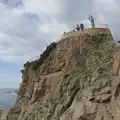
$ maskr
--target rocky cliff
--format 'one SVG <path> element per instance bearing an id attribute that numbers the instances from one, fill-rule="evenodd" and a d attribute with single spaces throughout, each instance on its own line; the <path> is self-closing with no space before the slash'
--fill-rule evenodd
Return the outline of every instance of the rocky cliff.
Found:
<path id="1" fill-rule="evenodd" d="M 107 32 L 96 32 L 92 35 L 88 34 L 87 33 L 75 36 L 73 36 L 60 40 L 59 42 L 50 44 L 43 53 L 38 60 L 24 64 L 24 70 L 22 70 L 22 83 L 20 86 L 16 103 L 12 109 L 9 112 L 6 119 L 9 120 L 120 120 L 120 97 L 119 93 L 120 89 L 120 73 L 114 75 L 113 66 L 114 61 L 113 56 L 115 55 L 119 56 L 120 48 L 116 46 L 114 42 L 111 38 Z"/>

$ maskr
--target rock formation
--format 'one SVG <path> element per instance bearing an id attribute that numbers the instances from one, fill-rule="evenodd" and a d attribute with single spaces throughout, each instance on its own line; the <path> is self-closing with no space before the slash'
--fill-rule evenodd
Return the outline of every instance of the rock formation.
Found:
<path id="1" fill-rule="evenodd" d="M 120 120 L 120 97 L 119 93 L 120 89 L 120 72 L 117 76 L 113 74 L 113 63 L 114 61 L 113 56 L 120 52 L 120 48 L 116 46 L 114 42 L 107 32 L 96 32 L 92 35 L 87 33 L 75 36 L 68 37 L 61 40 L 56 43 L 52 43 L 43 53 L 38 60 L 31 62 L 27 62 L 24 66 L 24 70 L 22 70 L 22 83 L 19 88 L 18 97 L 14 106 L 9 112 L 7 116 L 6 120 Z"/>

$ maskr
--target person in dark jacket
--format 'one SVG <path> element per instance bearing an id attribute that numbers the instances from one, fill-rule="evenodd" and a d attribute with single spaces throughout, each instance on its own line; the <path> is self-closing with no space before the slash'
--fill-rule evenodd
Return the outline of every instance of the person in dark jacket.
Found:
<path id="1" fill-rule="evenodd" d="M 76 30 L 79 31 L 80 29 L 79 25 L 77 24 Z"/>
<path id="2" fill-rule="evenodd" d="M 84 30 L 84 24 L 82 22 L 80 25 L 80 30 Z"/>

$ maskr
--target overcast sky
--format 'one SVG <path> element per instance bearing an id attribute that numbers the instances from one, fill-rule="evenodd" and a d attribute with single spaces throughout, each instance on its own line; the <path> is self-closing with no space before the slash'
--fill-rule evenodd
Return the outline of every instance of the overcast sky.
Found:
<path id="1" fill-rule="evenodd" d="M 18 87 L 21 79 L 21 75 L 20 71 L 22 68 L 24 62 L 28 60 L 35 59 L 36 59 L 49 43 L 56 40 L 59 40 L 59 36 L 65 31 L 67 31 L 75 28 L 77 23 L 80 24 L 82 21 L 84 24 L 88 24 L 89 22 L 87 19 L 89 15 L 90 14 L 94 16 L 96 24 L 107 24 L 112 32 L 114 39 L 119 40 L 120 12 L 120 0 L 0 0 L 0 88 L 3 87 Z"/>

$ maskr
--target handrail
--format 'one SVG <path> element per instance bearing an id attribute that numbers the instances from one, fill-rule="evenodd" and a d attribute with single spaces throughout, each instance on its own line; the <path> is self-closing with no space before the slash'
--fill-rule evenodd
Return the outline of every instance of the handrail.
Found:
<path id="1" fill-rule="evenodd" d="M 99 26 L 97 27 L 102 27 L 105 28 L 103 27 L 108 28 L 108 25 L 106 24 L 96 24 L 95 27 Z M 89 26 L 91 28 L 93 27 L 89 24 L 83 26 L 87 28 Z"/>
<path id="2" fill-rule="evenodd" d="M 104 28 L 108 29 L 108 25 L 106 24 L 97 24 L 96 23 L 95 28 Z M 71 30 L 62 35 L 61 38 L 65 38 L 71 35 L 71 33 L 74 33 L 72 32 L 76 30 L 74 29 L 72 30 Z M 85 31 L 86 30 L 90 28 L 91 28 L 93 27 L 89 24 L 85 25 L 84 26 Z"/>

